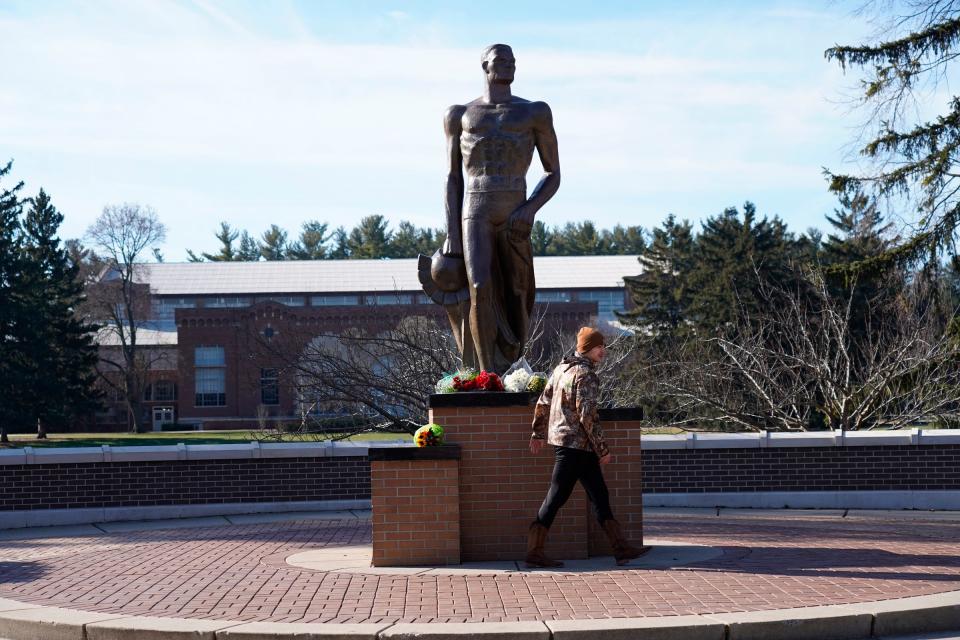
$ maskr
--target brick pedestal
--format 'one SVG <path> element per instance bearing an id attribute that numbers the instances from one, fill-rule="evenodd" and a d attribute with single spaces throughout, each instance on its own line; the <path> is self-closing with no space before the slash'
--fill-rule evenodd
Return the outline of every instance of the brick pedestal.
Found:
<path id="1" fill-rule="evenodd" d="M 553 448 L 547 445 L 537 457 L 530 453 L 528 447 L 535 397 L 525 393 L 456 393 L 430 396 L 430 420 L 444 426 L 446 442 L 460 444 L 462 450 L 459 473 L 461 561 L 518 560 L 524 556 L 528 526 L 535 518 L 549 486 L 553 462 Z M 612 510 L 632 543 L 642 543 L 641 463 L 639 409 L 601 410 L 601 420 L 613 457 L 603 469 L 610 492 Z M 579 485 L 551 527 L 546 550 L 551 557 L 574 559 L 610 553 L 605 538 L 595 521 L 584 492 Z"/>
<path id="2" fill-rule="evenodd" d="M 372 529 L 373 566 L 455 565 L 461 562 L 458 466 L 461 448 L 453 446 L 414 448 L 370 448 L 369 455 L 371 474 Z"/>

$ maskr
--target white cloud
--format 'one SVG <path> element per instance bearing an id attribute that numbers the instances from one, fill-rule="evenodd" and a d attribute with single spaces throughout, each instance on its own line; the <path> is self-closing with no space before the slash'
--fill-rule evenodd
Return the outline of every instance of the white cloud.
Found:
<path id="1" fill-rule="evenodd" d="M 68 214 L 69 232 L 76 235 L 108 201 L 137 200 L 155 205 L 170 228 L 170 255 L 180 257 L 182 246 L 209 248 L 217 221 L 227 219 L 255 231 L 274 221 L 293 230 L 307 216 L 350 226 L 361 215 L 378 211 L 397 221 L 405 215 L 422 224 L 440 224 L 443 143 L 440 120 L 446 105 L 478 96 L 482 84 L 476 47 L 345 44 L 318 41 L 294 12 L 286 18 L 298 37 L 286 39 L 257 32 L 213 3 L 197 1 L 192 4 L 118 3 L 107 10 L 79 9 L 79 15 L 40 20 L 8 18 L 0 21 L 0 46 L 4 59 L 19 61 L 5 70 L 6 89 L 0 96 L 0 133 L 10 152 L 47 180 L 44 184 Z M 552 104 L 560 140 L 565 186 L 544 213 L 552 220 L 593 217 L 602 225 L 612 224 L 638 208 L 656 206 L 658 223 L 669 199 L 685 193 L 690 201 L 737 188 L 744 198 L 779 185 L 818 187 L 820 166 L 829 162 L 836 141 L 835 108 L 825 100 L 839 83 L 839 73 L 821 70 L 780 80 L 777 60 L 749 60 L 737 54 L 714 56 L 572 50 L 559 43 L 518 48 L 517 94 Z M 81 157 L 90 173 L 81 181 L 68 177 Z M 593 201 L 593 212 L 571 206 Z M 629 207 L 626 198 L 648 199 Z M 410 22 L 409 14 L 390 18 Z"/>

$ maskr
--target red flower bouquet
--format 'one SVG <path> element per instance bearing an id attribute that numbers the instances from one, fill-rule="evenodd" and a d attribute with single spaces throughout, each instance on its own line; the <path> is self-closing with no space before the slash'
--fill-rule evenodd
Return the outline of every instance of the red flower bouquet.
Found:
<path id="1" fill-rule="evenodd" d="M 461 372 L 453 377 L 452 382 L 453 391 L 503 391 L 504 389 L 502 382 L 499 376 L 495 373 L 485 371 L 475 372 Z"/>

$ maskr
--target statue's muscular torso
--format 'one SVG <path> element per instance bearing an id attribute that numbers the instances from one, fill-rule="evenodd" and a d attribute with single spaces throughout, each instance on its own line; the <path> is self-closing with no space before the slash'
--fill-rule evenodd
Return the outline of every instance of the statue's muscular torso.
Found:
<path id="1" fill-rule="evenodd" d="M 544 102 L 532 102 L 515 97 L 508 103 L 491 104 L 477 100 L 465 105 L 456 105 L 448 112 L 451 117 L 459 116 L 460 133 L 459 144 L 465 171 L 465 191 L 470 192 L 499 192 L 508 191 L 526 193 L 525 177 L 531 163 L 536 141 L 536 129 L 545 112 L 549 115 L 549 109 Z"/>

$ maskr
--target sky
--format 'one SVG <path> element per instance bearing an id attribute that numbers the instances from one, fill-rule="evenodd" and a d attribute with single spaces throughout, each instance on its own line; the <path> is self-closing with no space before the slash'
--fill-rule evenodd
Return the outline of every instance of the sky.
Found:
<path id="1" fill-rule="evenodd" d="M 220 220 L 258 235 L 274 222 L 295 235 L 303 221 L 314 219 L 349 228 L 371 213 L 424 226 L 442 227 L 445 158 L 442 116 L 448 106 L 478 97 L 484 86 L 479 57 L 484 46 L 498 41 L 512 45 L 518 62 L 513 94 L 550 103 L 559 141 L 562 185 L 537 217 L 550 226 L 590 220 L 602 228 L 619 224 L 655 227 L 670 213 L 695 222 L 752 200 L 761 214 L 780 216 L 794 232 L 827 225 L 823 217 L 837 205 L 821 172 L 851 168 L 860 115 L 848 103 L 858 80 L 823 58 L 828 46 L 858 43 L 873 32 L 852 5 L 834 1 L 778 2 L 457 2 L 88 0 L 80 2 L 0 0 L 0 161 L 14 160 L 12 179 L 24 181 L 26 196 L 45 188 L 64 217 L 63 238 L 81 237 L 105 205 L 133 202 L 153 207 L 169 230 L 162 251 L 168 261 L 186 260 L 186 250 L 215 251 Z M 527 179 L 531 189 L 542 170 L 535 159 Z"/>

